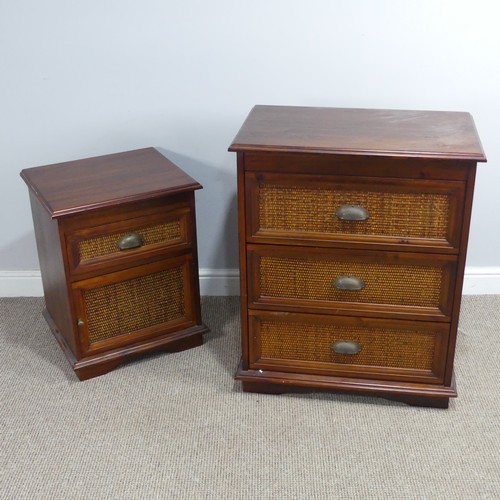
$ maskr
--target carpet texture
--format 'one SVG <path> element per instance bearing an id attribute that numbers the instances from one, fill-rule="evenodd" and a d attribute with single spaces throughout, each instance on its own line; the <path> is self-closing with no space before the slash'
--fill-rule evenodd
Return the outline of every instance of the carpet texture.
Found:
<path id="1" fill-rule="evenodd" d="M 500 296 L 464 297 L 456 359 L 456 370 L 459 398 L 451 401 L 449 410 L 416 408 L 376 398 L 334 394 L 280 395 L 244 394 L 233 378 L 240 356 L 238 302 L 236 297 L 206 297 L 202 303 L 204 320 L 211 329 L 203 346 L 177 354 L 157 354 L 135 360 L 106 375 L 82 383 L 77 380 L 41 316 L 42 298 L 0 299 L 1 358 L 0 362 L 1 432 L 0 499 L 244 499 L 500 499 Z"/>

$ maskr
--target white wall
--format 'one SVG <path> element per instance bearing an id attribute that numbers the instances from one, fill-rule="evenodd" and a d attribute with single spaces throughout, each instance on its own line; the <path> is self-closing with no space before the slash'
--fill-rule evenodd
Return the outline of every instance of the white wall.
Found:
<path id="1" fill-rule="evenodd" d="M 0 244 L 0 271 L 8 284 L 38 268 L 27 190 L 17 173 L 23 168 L 155 145 L 206 187 L 197 193 L 200 261 L 205 276 L 224 275 L 224 269 L 237 269 L 235 156 L 226 150 L 253 104 L 274 104 L 411 109 L 462 110 L 472 112 L 490 163 L 479 166 L 468 261 L 468 274 L 485 275 L 491 293 L 500 281 L 500 245 L 498 187 L 500 183 L 500 139 L 498 120 L 500 112 L 500 51 L 499 8 L 494 0 L 425 0 L 410 2 L 391 0 L 311 1 L 295 0 L 185 0 L 176 2 L 163 0 L 21 0 L 0 2 L 0 206 L 2 237 Z"/>

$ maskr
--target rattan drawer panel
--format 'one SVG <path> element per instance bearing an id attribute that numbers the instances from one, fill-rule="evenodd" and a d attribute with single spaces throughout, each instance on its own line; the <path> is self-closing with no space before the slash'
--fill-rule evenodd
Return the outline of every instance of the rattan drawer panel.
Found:
<path id="1" fill-rule="evenodd" d="M 68 242 L 71 267 L 74 273 L 84 272 L 111 263 L 134 260 L 142 256 L 161 253 L 170 248 L 188 246 L 189 242 L 188 229 L 189 211 L 187 208 L 168 213 L 161 212 L 145 217 L 135 218 L 95 227 L 82 229 L 69 234 Z M 123 250 L 119 249 L 119 242 L 124 238 L 131 235 L 136 235 L 141 241 L 139 246 Z"/>
<path id="2" fill-rule="evenodd" d="M 452 297 L 449 292 L 453 287 L 456 265 L 455 257 L 446 255 L 400 254 L 388 252 L 331 250 L 261 245 L 250 245 L 248 251 L 248 261 L 250 280 L 249 299 L 257 307 L 263 304 L 273 304 L 279 307 L 284 306 L 329 309 L 366 310 L 393 313 L 441 316 L 442 321 L 450 318 Z M 362 282 L 363 289 L 358 290 L 337 289 L 334 281 L 341 276 L 355 277 Z"/>
<path id="3" fill-rule="evenodd" d="M 116 252 L 118 249 L 117 242 L 130 233 L 130 231 L 109 235 L 105 235 L 87 239 L 80 241 L 78 247 L 80 262 Z M 181 240 L 181 222 L 179 218 L 172 221 L 162 222 L 154 225 L 141 228 L 137 228 L 136 232 L 142 237 L 145 246 L 170 242 Z"/>
<path id="4" fill-rule="evenodd" d="M 436 380 L 442 378 L 443 368 L 443 352 L 448 333 L 448 325 L 435 323 L 385 320 L 302 314 L 288 314 L 253 311 L 250 316 L 251 336 L 254 340 L 251 346 L 251 367 L 256 369 L 269 368 L 291 369 L 298 372 L 314 371 L 315 373 L 342 372 L 349 374 L 356 371 L 356 376 L 364 373 L 371 376 L 375 373 L 381 377 L 399 374 L 398 378 L 405 377 L 422 377 Z M 332 344 L 340 340 L 358 343 L 361 350 L 356 354 L 339 354 L 333 351 Z"/>
<path id="5" fill-rule="evenodd" d="M 192 322 L 192 308 L 189 301 L 190 291 L 186 289 L 190 281 L 189 257 L 183 257 L 177 259 L 112 274 L 75 283 L 80 318 L 84 318 L 81 326 L 84 330 L 83 340 L 84 350 L 95 350 L 104 345 L 128 343 L 145 333 L 149 336 L 156 330 L 164 332 L 171 326 L 178 326 L 182 323 Z"/>
<path id="6" fill-rule="evenodd" d="M 434 181 L 398 179 L 384 180 L 377 178 L 358 178 L 354 181 L 347 177 L 324 176 L 320 178 L 304 175 L 281 176 L 269 173 L 257 174 L 249 172 L 246 178 L 250 193 L 248 210 L 251 216 L 249 231 L 250 238 L 288 238 L 308 240 L 349 241 L 440 247 L 454 247 L 458 246 L 459 230 L 455 220 L 459 215 L 464 183 L 456 181 Z M 368 212 L 368 219 L 363 221 L 342 220 L 336 216 L 337 209 L 344 205 L 359 205 Z"/>

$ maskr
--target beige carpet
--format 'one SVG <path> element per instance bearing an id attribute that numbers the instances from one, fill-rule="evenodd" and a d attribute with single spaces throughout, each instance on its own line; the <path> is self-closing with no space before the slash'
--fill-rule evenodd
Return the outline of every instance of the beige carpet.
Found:
<path id="1" fill-rule="evenodd" d="M 418 499 L 500 499 L 500 295 L 464 298 L 456 362 L 459 398 L 451 402 L 449 410 L 415 408 L 375 398 L 325 394 L 268 396 L 243 393 L 233 379 L 239 356 L 238 302 L 236 298 L 204 298 L 204 319 L 211 329 L 204 346 L 178 354 L 159 354 L 134 361 L 105 376 L 79 383 L 41 317 L 42 299 L 0 299 L 1 357 L 0 361 L 1 433 L 0 499 Z"/>

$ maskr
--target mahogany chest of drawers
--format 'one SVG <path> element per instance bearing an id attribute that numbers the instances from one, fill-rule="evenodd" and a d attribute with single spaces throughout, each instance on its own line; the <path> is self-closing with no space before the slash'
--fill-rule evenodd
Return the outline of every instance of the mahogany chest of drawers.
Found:
<path id="1" fill-rule="evenodd" d="M 140 150 L 23 170 L 21 174 L 29 190 L 46 305 L 44 316 L 78 377 L 82 380 L 106 373 L 129 358 L 153 350 L 177 351 L 203 344 L 202 334 L 207 331 L 201 320 L 198 275 L 194 192 L 202 186 L 153 148 Z"/>
<path id="2" fill-rule="evenodd" d="M 256 106 L 250 113 L 229 150 L 237 152 L 241 286 L 242 360 L 236 378 L 242 382 L 244 391 L 276 393 L 320 389 L 367 393 L 416 405 L 445 407 L 456 394 L 453 367 L 476 165 L 486 159 L 469 113 Z"/>

